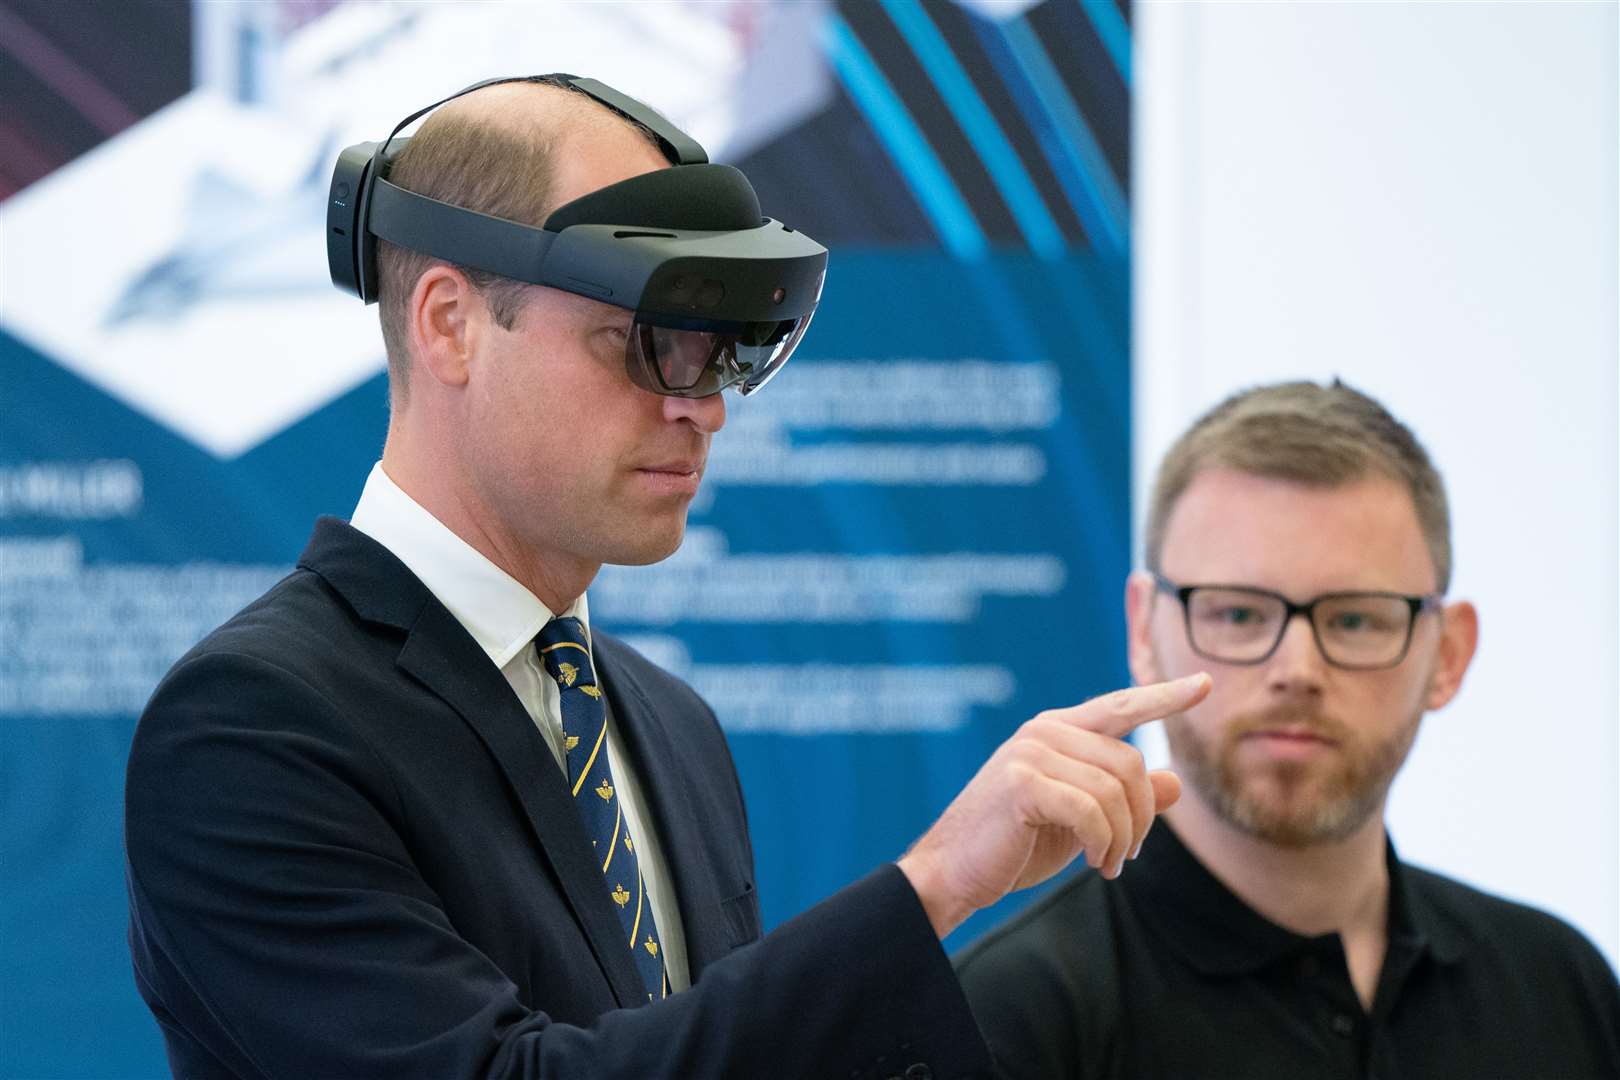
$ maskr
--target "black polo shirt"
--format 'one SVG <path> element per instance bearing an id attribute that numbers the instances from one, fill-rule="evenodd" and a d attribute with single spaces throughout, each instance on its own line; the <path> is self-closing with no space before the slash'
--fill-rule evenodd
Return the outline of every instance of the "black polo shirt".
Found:
<path id="1" fill-rule="evenodd" d="M 1111 882 L 1086 869 L 957 957 L 958 972 L 991 1049 L 1009 1078 L 1218 1078 L 1580 1080 L 1620 1077 L 1620 987 L 1610 966 L 1583 936 L 1554 917 L 1401 863 L 1390 847 L 1389 946 L 1371 1010 L 1364 1010 L 1352 985 L 1338 934 L 1304 937 L 1273 924 L 1245 905 L 1202 866 L 1162 820 L 1120 878 Z"/>

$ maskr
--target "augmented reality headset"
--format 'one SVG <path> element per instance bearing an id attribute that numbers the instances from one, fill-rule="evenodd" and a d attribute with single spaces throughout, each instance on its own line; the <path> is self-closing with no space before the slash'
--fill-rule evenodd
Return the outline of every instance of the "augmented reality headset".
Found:
<path id="1" fill-rule="evenodd" d="M 405 117 L 382 143 L 366 142 L 343 149 L 334 171 L 327 210 L 329 267 L 334 284 L 371 304 L 378 299 L 377 238 L 464 267 L 527 283 L 548 286 L 632 311 L 627 335 L 626 368 L 636 386 L 666 396 L 705 397 L 732 386 L 745 396 L 758 390 L 781 369 L 802 338 L 820 298 L 828 252 L 819 242 L 761 214 L 756 194 L 741 171 L 710 163 L 702 146 L 649 107 L 597 81 L 563 74 L 485 80 Z M 505 82 L 535 82 L 578 90 L 651 133 L 672 165 L 604 187 L 561 206 L 538 228 L 467 209 L 405 190 L 389 181 L 390 166 L 410 139 L 397 137 L 402 128 L 446 102 L 483 87 Z"/>

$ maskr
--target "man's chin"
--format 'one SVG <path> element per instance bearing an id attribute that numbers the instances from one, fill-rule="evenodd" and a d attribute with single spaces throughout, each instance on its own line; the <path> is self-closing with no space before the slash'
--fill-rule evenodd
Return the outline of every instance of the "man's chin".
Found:
<path id="1" fill-rule="evenodd" d="M 678 550 L 685 536 L 685 519 L 684 514 L 677 526 L 651 529 L 621 545 L 611 556 L 602 561 L 612 564 L 631 566 L 650 565 L 667 559 Z"/>
<path id="2" fill-rule="evenodd" d="M 1255 838 L 1280 847 L 1301 848 L 1341 841 L 1357 831 L 1377 809 L 1378 800 L 1338 792 L 1330 794 L 1296 788 L 1290 791 L 1247 791 L 1237 794 L 1225 793 L 1215 802 L 1220 816 L 1237 829 Z"/>

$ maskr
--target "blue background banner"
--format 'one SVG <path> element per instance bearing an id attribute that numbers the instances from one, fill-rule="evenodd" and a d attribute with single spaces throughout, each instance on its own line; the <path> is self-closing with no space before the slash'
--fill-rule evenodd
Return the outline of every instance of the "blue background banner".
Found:
<path id="1" fill-rule="evenodd" d="M 986 5 L 906 2 L 735 6 L 722 27 L 736 44 L 725 93 L 744 101 L 764 70 L 802 70 L 810 92 L 771 129 L 711 134 L 652 86 L 618 83 L 666 108 L 754 177 L 767 213 L 801 227 L 833 248 L 826 293 L 806 343 L 768 393 L 731 404 L 681 551 L 664 565 L 605 569 L 591 590 L 592 617 L 695 684 L 726 725 L 748 798 L 766 920 L 773 925 L 905 849 L 1014 727 L 1039 709 L 1078 701 L 1125 682 L 1119 589 L 1129 567 L 1129 12 L 1108 1 Z M 306 377 L 293 350 L 272 363 L 253 349 L 280 322 L 307 330 L 303 353 L 344 352 L 357 307 L 329 290 L 318 245 L 295 248 L 284 281 L 265 265 L 267 241 L 210 249 L 156 208 L 153 240 L 132 223 L 127 256 L 91 210 L 63 217 L 60 207 L 104 168 L 151 187 L 230 194 L 218 163 L 173 176 L 140 172 L 169 126 L 207 129 L 214 111 L 301 116 L 295 78 L 329 77 L 296 65 L 313 34 L 353 38 L 352 63 L 495 16 L 413 4 L 414 22 L 384 25 L 372 5 L 267 5 L 247 22 L 284 46 L 271 57 L 236 53 L 227 91 L 200 85 L 168 105 L 125 95 L 128 125 L 88 147 L 45 147 L 38 176 L 15 176 L 0 217 L 10 250 L 0 291 L 0 505 L 0 930 L 9 958 L 0 968 L 0 1074 L 10 1077 L 156 1076 L 165 1070 L 157 1029 L 135 992 L 127 959 L 121 838 L 123 761 L 138 712 L 158 677 L 183 650 L 292 567 L 316 515 L 350 513 L 388 422 L 380 343 L 367 310 L 357 366 L 266 416 L 265 402 Z M 95 110 L 51 64 L 90 64 L 93 43 L 40 5 L 5 3 L 0 14 L 54 45 L 5 86 L 6 107 L 46 128 L 61 109 Z M 282 179 L 219 220 L 227 227 L 284 195 L 289 223 L 305 226 L 307 171 L 323 186 L 340 124 L 329 117 L 289 147 Z M 190 45 L 175 32 L 118 62 L 196 64 L 221 14 L 196 6 Z M 398 83 L 375 108 L 390 117 L 431 99 L 438 85 Z M 773 53 L 808 9 L 814 17 L 800 69 Z M 555 9 L 564 18 L 638 20 L 638 5 Z M 134 8 L 110 4 L 78 8 L 113 34 Z M 99 256 L 113 267 L 76 285 L 59 267 Z M 953 948 L 1006 915 L 1012 901 L 958 931 Z M 544 67 L 598 72 L 566 55 Z M 254 92 L 254 70 L 279 88 Z M 218 284 L 241 273 L 240 293 Z"/>

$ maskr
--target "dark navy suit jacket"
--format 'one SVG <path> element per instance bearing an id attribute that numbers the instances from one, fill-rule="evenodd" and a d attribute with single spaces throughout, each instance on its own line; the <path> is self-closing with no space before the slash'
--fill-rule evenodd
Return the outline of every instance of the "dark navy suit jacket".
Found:
<path id="1" fill-rule="evenodd" d="M 988 1055 L 915 894 L 895 867 L 881 869 L 762 939 L 744 805 L 730 755 L 712 712 L 692 690 L 604 632 L 593 633 L 598 673 L 657 822 L 684 925 L 693 989 L 650 1007 L 556 762 L 508 683 L 459 623 L 389 551 L 339 520 L 322 519 L 296 571 L 182 658 L 155 691 L 134 736 L 126 787 L 126 833 L 133 961 L 139 989 L 161 1025 L 174 1073 L 186 1077 L 949 1077 L 987 1072 Z"/>

